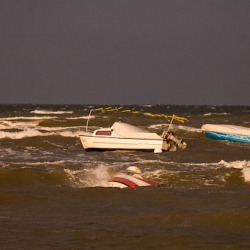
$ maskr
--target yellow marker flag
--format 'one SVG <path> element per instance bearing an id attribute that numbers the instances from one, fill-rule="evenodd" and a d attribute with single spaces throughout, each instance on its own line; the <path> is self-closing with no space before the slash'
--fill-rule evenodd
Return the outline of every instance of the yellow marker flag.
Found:
<path id="1" fill-rule="evenodd" d="M 94 109 L 97 111 L 103 110 L 103 107 L 101 107 L 99 108 Z"/>

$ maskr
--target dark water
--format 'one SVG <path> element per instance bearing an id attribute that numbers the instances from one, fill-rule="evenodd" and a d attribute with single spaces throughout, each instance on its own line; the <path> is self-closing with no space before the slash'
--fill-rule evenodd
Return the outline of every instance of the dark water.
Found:
<path id="1" fill-rule="evenodd" d="M 250 249 L 250 144 L 208 140 L 204 137 L 200 129 L 203 124 L 208 123 L 232 124 L 250 127 L 250 106 L 170 106 L 166 105 L 148 106 L 127 106 L 122 108 L 141 112 L 136 114 L 131 112 L 107 112 L 93 111 L 89 124 L 89 129 L 110 126 L 121 117 L 123 121 L 160 134 L 168 122 L 165 118 L 145 115 L 148 113 L 184 116 L 189 120 L 184 123 L 174 121 L 175 136 L 186 140 L 187 149 L 158 154 L 139 152 L 120 151 L 108 152 L 85 152 L 79 142 L 78 135 L 85 130 L 86 121 L 90 109 L 95 107 L 75 105 L 64 106 L 34 105 L 0 105 L 0 249 L 202 249 Z M 120 189 L 107 187 L 107 180 L 110 173 L 124 169 L 129 166 L 137 166 L 142 170 L 144 177 L 160 182 L 161 188 L 148 187 Z"/>

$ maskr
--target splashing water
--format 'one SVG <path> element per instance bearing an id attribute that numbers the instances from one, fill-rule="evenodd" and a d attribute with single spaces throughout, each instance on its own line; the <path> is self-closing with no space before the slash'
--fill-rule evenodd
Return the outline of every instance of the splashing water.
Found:
<path id="1" fill-rule="evenodd" d="M 72 186 L 76 188 L 89 187 L 108 187 L 108 180 L 109 178 L 108 167 L 103 165 L 100 165 L 95 168 L 91 169 L 74 170 L 64 169 L 64 170 L 68 175 Z"/>
<path id="2" fill-rule="evenodd" d="M 242 175 L 245 181 L 246 182 L 250 182 L 250 161 L 242 160 L 244 161 L 237 161 L 227 162 L 223 160 L 222 160 L 218 163 L 224 166 L 226 168 L 232 168 L 241 169 Z"/>

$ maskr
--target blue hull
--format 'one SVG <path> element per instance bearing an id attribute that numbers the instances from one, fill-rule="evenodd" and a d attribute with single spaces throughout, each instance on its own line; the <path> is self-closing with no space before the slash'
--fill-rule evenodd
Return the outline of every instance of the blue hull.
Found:
<path id="1" fill-rule="evenodd" d="M 212 139 L 221 140 L 225 140 L 239 142 L 250 142 L 250 136 L 237 134 L 230 134 L 218 132 L 209 131 L 205 131 L 204 133 L 207 138 Z"/>

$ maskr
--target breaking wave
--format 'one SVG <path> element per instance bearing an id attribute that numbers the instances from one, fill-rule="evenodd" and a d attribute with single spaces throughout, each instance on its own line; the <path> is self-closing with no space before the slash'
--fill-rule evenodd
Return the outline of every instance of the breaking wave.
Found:
<path id="1" fill-rule="evenodd" d="M 0 185 L 45 185 L 49 184 L 57 186 L 64 185 L 76 188 L 101 187 L 108 187 L 108 180 L 111 174 L 125 170 L 129 166 L 136 166 L 141 169 L 143 178 L 159 182 L 162 188 L 167 187 L 186 190 L 204 188 L 208 186 L 212 188 L 224 187 L 226 185 L 233 185 L 234 182 L 238 183 L 243 180 L 246 183 L 250 181 L 250 161 L 241 161 L 227 162 L 223 160 L 217 163 L 182 163 L 158 161 L 146 161 L 125 162 L 121 163 L 117 162 L 110 164 L 99 162 L 95 162 L 88 160 L 86 161 L 80 160 L 39 161 L 37 162 L 10 162 L 7 164 L 4 162 L 0 162 Z"/>
<path id="2" fill-rule="evenodd" d="M 39 114 L 71 114 L 74 112 L 72 111 L 57 111 L 43 110 L 33 110 L 35 111 L 31 111 L 30 113 Z"/>
<path id="3" fill-rule="evenodd" d="M 72 186 L 77 188 L 88 187 L 108 187 L 109 171 L 108 167 L 104 165 L 101 165 L 95 168 L 89 169 L 76 170 L 64 169 L 68 176 Z"/>
<path id="4" fill-rule="evenodd" d="M 26 116 L 22 116 L 20 117 L 6 117 L 0 118 L 0 121 L 4 122 L 14 120 L 40 120 L 55 119 L 59 117 L 55 116 L 34 116 L 30 117 Z"/>
<path id="5" fill-rule="evenodd" d="M 0 131 L 0 139 L 8 138 L 13 139 L 20 139 L 32 137 L 42 137 L 53 136 L 72 137 L 77 137 L 81 132 L 80 128 L 79 127 L 71 128 L 73 127 L 67 128 L 49 128 L 44 127 L 40 128 L 25 128 L 24 130 L 20 131 L 12 131 L 14 132 L 6 131 Z"/>
<path id="6" fill-rule="evenodd" d="M 213 115 L 218 116 L 222 116 L 231 115 L 229 113 L 223 112 L 221 113 L 206 113 L 202 115 L 205 116 L 212 116 Z"/>
<path id="7" fill-rule="evenodd" d="M 219 163 L 219 165 L 221 165 L 225 167 L 226 168 L 230 168 L 241 169 L 242 175 L 244 179 L 245 182 L 250 182 L 250 161 L 242 160 L 244 161 L 237 161 L 227 162 L 223 160 L 222 159 Z"/>

